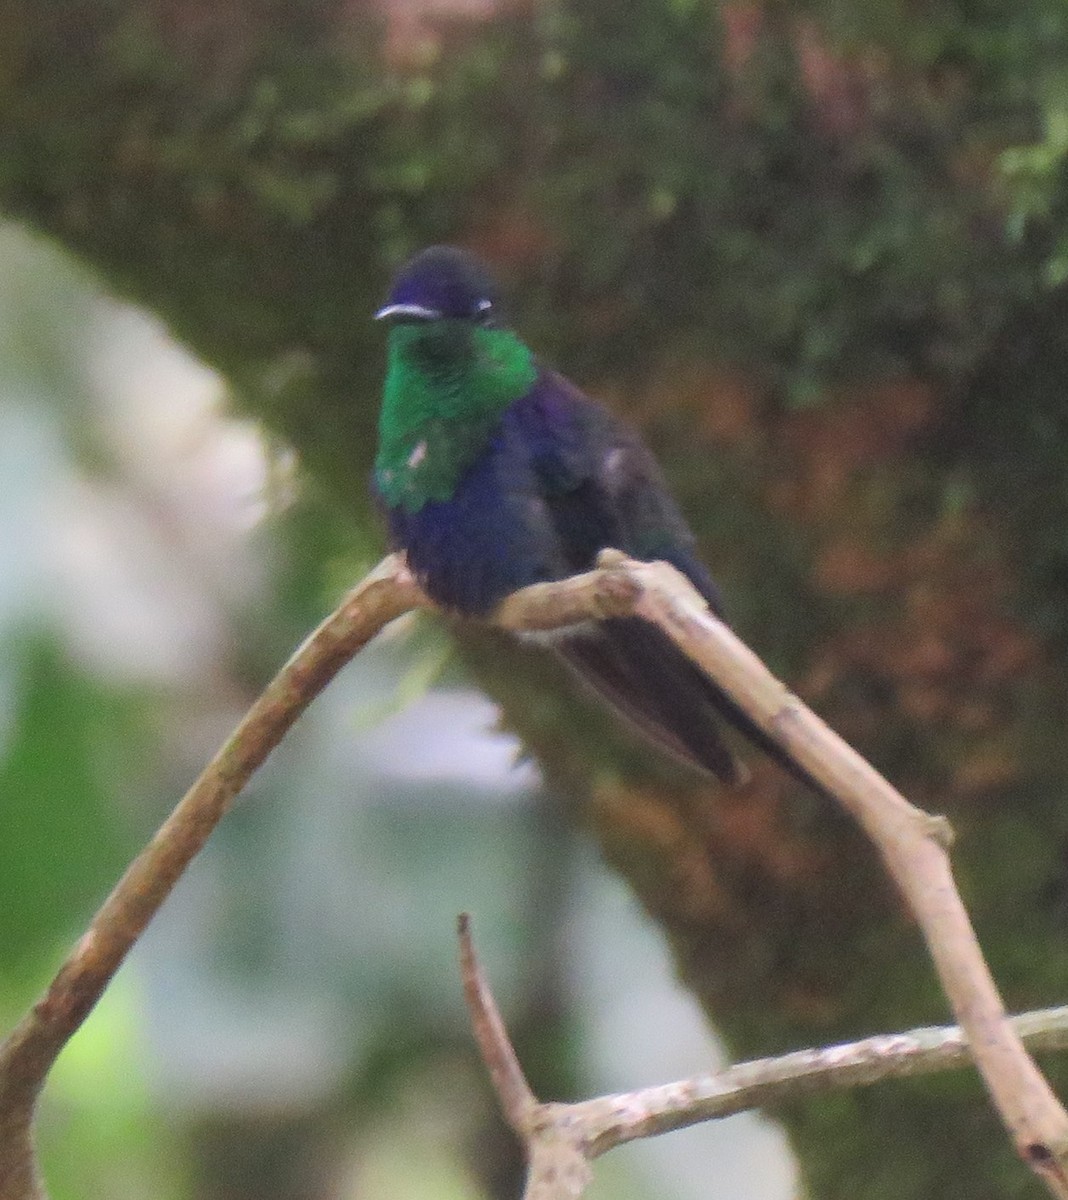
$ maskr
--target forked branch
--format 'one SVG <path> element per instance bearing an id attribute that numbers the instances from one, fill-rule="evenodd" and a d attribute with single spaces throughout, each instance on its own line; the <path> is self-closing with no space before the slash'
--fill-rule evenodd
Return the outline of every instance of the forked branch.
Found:
<path id="1" fill-rule="evenodd" d="M 681 575 L 667 564 L 637 562 L 609 549 L 600 555 L 600 570 L 568 581 L 567 590 L 558 596 L 554 585 L 541 585 L 514 594 L 504 602 L 498 617 L 509 628 L 551 627 L 557 610 L 573 621 L 581 610 L 594 614 L 623 609 L 655 623 L 860 823 L 881 855 L 921 929 L 945 993 L 969 1043 L 974 1061 L 1018 1152 L 1057 1197 L 1068 1197 L 1068 1115 L 1027 1052 L 1009 1020 L 954 882 L 947 851 L 951 836 L 948 822 L 916 808 L 777 680 L 750 649 L 708 610 L 706 603 Z"/>
<path id="2" fill-rule="evenodd" d="M 1007 1018 L 952 879 L 946 850 L 949 826 L 915 808 L 775 680 L 677 572 L 663 564 L 638 563 L 606 550 L 599 570 L 558 583 L 537 585 L 507 598 L 493 619 L 510 630 L 544 630 L 611 615 L 637 615 L 657 624 L 857 819 L 873 839 L 922 929 L 943 985 L 974 1060 L 1019 1152 L 1056 1195 L 1068 1200 L 1068 1119 Z M 385 624 L 410 609 L 432 607 L 397 556 L 388 557 L 357 587 L 292 656 L 110 894 L 39 1002 L 0 1045 L 0 1199 L 43 1200 L 32 1147 L 32 1120 L 37 1096 L 57 1055 L 94 1006 L 130 949 L 237 795 L 313 698 Z M 529 1200 L 577 1196 L 585 1185 L 590 1157 L 625 1139 L 610 1125 L 576 1126 L 576 1106 L 540 1106 L 528 1090 L 489 995 L 468 945 L 464 975 L 483 1050 L 512 1121 L 532 1151 Z M 673 1125 L 633 1124 L 636 1137 L 689 1122 L 677 1119 Z"/>
<path id="3" fill-rule="evenodd" d="M 473 947 L 468 917 L 459 918 L 461 973 L 473 1030 L 507 1121 L 525 1145 L 530 1166 L 524 1200 L 575 1200 L 587 1186 L 592 1161 L 617 1145 L 764 1106 L 780 1104 L 819 1092 L 867 1086 L 886 1080 L 963 1068 L 973 1064 L 968 1042 L 959 1026 L 931 1027 L 736 1064 L 722 1070 L 631 1092 L 610 1094 L 569 1104 L 541 1103 L 528 1090 L 517 1104 L 515 1088 L 503 1084 L 495 1064 L 511 1061 L 522 1078 L 508 1035 Z M 1011 1018 L 1012 1025 L 1031 1051 L 1068 1049 L 1068 1007 L 1057 1007 Z"/>

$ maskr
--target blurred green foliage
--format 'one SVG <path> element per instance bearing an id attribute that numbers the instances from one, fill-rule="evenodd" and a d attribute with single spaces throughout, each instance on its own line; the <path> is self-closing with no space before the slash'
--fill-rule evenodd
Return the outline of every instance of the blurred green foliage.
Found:
<path id="1" fill-rule="evenodd" d="M 128 972 L 116 981 L 59 1061 L 50 1078 L 49 1098 L 41 1113 L 40 1134 L 42 1163 L 53 1200 L 82 1200 L 86 1196 L 106 1195 L 117 1200 L 141 1200 L 149 1196 L 162 1200 L 176 1200 L 194 1194 L 189 1158 L 179 1130 L 167 1118 L 149 1084 L 151 1056 L 145 1036 L 145 1004 Z M 132 1056 L 131 1045 L 139 1050 Z"/>
<path id="2" fill-rule="evenodd" d="M 72 914 L 82 912 L 106 894 L 137 843 L 115 802 L 130 790 L 122 781 L 134 761 L 152 753 L 153 746 L 139 717 L 144 706 L 78 670 L 55 644 L 40 639 L 20 645 L 21 675 L 14 683 L 19 698 L 0 762 L 0 794 L 4 799 L 5 826 L 19 835 L 0 840 L 0 877 L 4 882 L 4 899 L 0 907 L 0 966 L 7 980 L 39 973 L 41 957 L 52 952 L 71 932 Z"/>
<path id="3" fill-rule="evenodd" d="M 993 963 L 1013 1005 L 1063 1000 L 1068 766 L 1063 730 L 1068 664 L 1067 422 L 1068 139 L 1065 114 L 1068 13 L 1061 0 L 747 4 L 713 0 L 555 0 L 469 21 L 439 16 L 405 28 L 396 13 L 327 0 L 228 4 L 210 19 L 155 0 L 84 0 L 54 7 L 16 0 L 0 9 L 0 205 L 80 254 L 116 290 L 150 308 L 232 384 L 235 404 L 299 451 L 309 489 L 280 521 L 271 597 L 236 615 L 231 674 L 252 691 L 323 605 L 328 588 L 373 558 L 380 536 L 365 495 L 381 370 L 380 336 L 368 320 L 392 264 L 425 241 L 459 238 L 491 255 L 514 286 L 518 324 L 547 357 L 630 412 L 656 444 L 723 582 L 738 626 L 858 744 L 923 799 L 949 810 L 961 831 L 959 870 Z M 587 821 L 672 939 L 684 975 L 742 1054 L 943 1015 L 921 948 L 849 822 L 768 782 L 745 805 L 692 788 L 605 727 L 580 718 L 545 666 L 465 634 L 464 659 L 497 699 L 579 821 Z M 1006 1148 L 973 1081 L 821 1099 L 785 1114 L 813 1196 L 1009 1196 L 1033 1186 Z M 43 639 L 28 657 L 17 713 L 69 722 L 75 734 L 56 764 L 95 803 L 88 753 L 129 718 L 128 698 L 66 668 Z M 430 878 L 441 847 L 462 876 L 462 823 L 444 817 L 425 844 L 397 840 L 383 858 Z M 106 860 L 76 846 L 66 869 L 89 895 Z M 43 733 L 23 730 L 41 785 L 57 786 Z M 231 830 L 278 852 L 262 813 L 246 812 Z M 277 914 L 264 911 L 263 960 L 281 945 Z"/>

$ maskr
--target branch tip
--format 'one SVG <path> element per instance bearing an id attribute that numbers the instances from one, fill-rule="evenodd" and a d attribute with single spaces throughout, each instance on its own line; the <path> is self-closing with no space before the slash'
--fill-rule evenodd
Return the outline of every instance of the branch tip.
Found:
<path id="1" fill-rule="evenodd" d="M 461 913 L 457 918 L 462 984 L 474 1035 L 483 1061 L 489 1072 L 506 1120 L 516 1133 L 525 1140 L 534 1114 L 540 1106 L 526 1079 L 474 947 L 469 913 Z"/>

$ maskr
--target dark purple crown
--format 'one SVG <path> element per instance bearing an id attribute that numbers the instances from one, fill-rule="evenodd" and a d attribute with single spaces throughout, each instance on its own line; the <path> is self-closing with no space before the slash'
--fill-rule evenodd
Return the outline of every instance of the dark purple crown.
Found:
<path id="1" fill-rule="evenodd" d="M 485 323 L 493 323 L 498 307 L 497 291 L 491 276 L 479 260 L 469 253 L 456 247 L 442 245 L 429 247 L 412 258 L 396 276 L 386 304 L 375 316 L 397 320 L 468 319 Z"/>

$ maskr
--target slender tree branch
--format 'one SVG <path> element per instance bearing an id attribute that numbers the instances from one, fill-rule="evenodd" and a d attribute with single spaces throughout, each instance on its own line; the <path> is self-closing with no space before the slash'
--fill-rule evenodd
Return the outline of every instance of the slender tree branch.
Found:
<path id="1" fill-rule="evenodd" d="M 469 915 L 463 913 L 458 919 L 461 977 L 474 1035 L 506 1120 L 523 1144 L 529 1161 L 524 1200 L 564 1200 L 581 1195 L 591 1178 L 585 1122 L 570 1119 L 571 1106 L 540 1105 L 526 1080 L 489 985 L 478 961 L 471 936 Z"/>
<path id="2" fill-rule="evenodd" d="M 428 603 L 406 570 L 402 556 L 390 556 L 365 578 L 292 655 L 111 892 L 42 997 L 0 1046 L 0 1199 L 38 1198 L 43 1193 L 34 1163 L 30 1136 L 32 1114 L 38 1093 L 58 1053 L 88 1015 L 135 942 L 240 791 L 308 705 L 347 662 L 394 617 Z"/>
<path id="3" fill-rule="evenodd" d="M 807 1094 L 871 1085 L 882 1081 L 974 1066 L 974 1060 L 967 1038 L 959 1025 L 924 1028 L 737 1064 L 716 1072 L 662 1086 L 597 1098 L 570 1106 L 574 1118 L 586 1126 L 591 1156 L 597 1156 L 624 1142 L 675 1130 L 700 1122 L 798 1098 Z M 1068 1048 L 1068 1005 L 1010 1017 L 1010 1023 L 1031 1052 Z"/>
<path id="4" fill-rule="evenodd" d="M 737 1064 L 716 1072 L 631 1092 L 610 1094 L 574 1103 L 538 1103 L 532 1095 L 524 1102 L 521 1121 L 508 1116 L 508 1093 L 491 1066 L 490 1073 L 509 1122 L 523 1141 L 531 1164 L 524 1200 L 570 1200 L 581 1195 L 588 1181 L 591 1161 L 618 1145 L 771 1104 L 779 1104 L 816 1093 L 873 1085 L 881 1081 L 974 1066 L 969 1042 L 960 1026 L 922 1028 Z M 1012 1027 L 1032 1051 L 1068 1048 L 1068 1005 L 1011 1017 Z M 470 973 L 478 974 L 478 1004 L 469 1003 L 473 1023 L 487 1067 L 491 1062 L 479 1030 L 487 1010 L 496 1013 L 495 1001 L 476 959 L 466 918 L 461 927 L 461 960 L 465 986 Z M 493 1056 L 515 1055 L 498 1015 L 493 1034 Z"/>
<path id="5" fill-rule="evenodd" d="M 536 585 L 508 598 L 494 616 L 497 624 L 515 631 L 546 629 L 610 615 L 636 614 L 657 624 L 858 820 L 878 847 L 923 931 L 944 988 L 957 1015 L 967 1046 L 1020 1153 L 1057 1196 L 1068 1197 L 1068 1119 L 1006 1016 L 953 881 L 947 856 L 948 824 L 913 807 L 768 673 L 761 662 L 717 619 L 685 580 L 666 564 L 638 563 L 606 550 L 598 570 L 557 584 Z M 89 1012 L 147 924 L 242 788 L 318 692 L 385 624 L 408 609 L 431 606 L 398 556 L 390 556 L 369 575 L 291 657 L 111 893 L 42 998 L 0 1045 L 0 1196 L 5 1200 L 39 1200 L 44 1194 L 36 1169 L 31 1138 L 34 1104 L 53 1061 Z M 620 1141 L 705 1118 L 684 1114 L 680 1103 L 710 1103 L 722 1086 L 722 1075 L 697 1096 L 688 1085 L 669 1085 L 652 1112 L 648 1092 L 574 1106 L 540 1105 L 532 1098 L 463 928 L 465 986 L 481 1048 L 510 1117 L 531 1150 L 527 1200 L 579 1197 L 589 1176 L 589 1159 Z M 808 1088 L 819 1072 L 795 1069 Z M 767 1086 L 760 1082 L 749 1104 L 768 1097 Z M 843 1057 L 842 1048 L 805 1055 Z"/>
<path id="6" fill-rule="evenodd" d="M 608 549 L 599 558 L 600 570 L 570 580 L 567 592 L 557 601 L 551 588 L 526 589 L 506 599 L 497 618 L 512 629 L 551 626 L 556 605 L 571 621 L 584 604 L 582 591 L 587 588 L 586 612 L 593 614 L 621 606 L 661 627 L 683 651 L 713 679 L 861 824 L 878 850 L 920 926 L 948 1000 L 968 1038 L 977 1067 L 1019 1153 L 1057 1197 L 1068 1197 L 1068 1115 L 1027 1053 L 1007 1015 L 954 882 L 947 852 L 951 836 L 948 822 L 917 809 L 790 692 L 709 608 L 687 581 L 668 564 L 636 562 Z"/>
<path id="7" fill-rule="evenodd" d="M 466 1002 L 481 1055 L 488 1070 L 510 1126 L 521 1138 L 526 1133 L 531 1112 L 537 1103 L 523 1072 L 494 998 L 475 954 L 471 936 L 469 914 L 459 915 L 457 926 L 460 949 L 461 974 Z"/>

